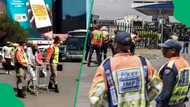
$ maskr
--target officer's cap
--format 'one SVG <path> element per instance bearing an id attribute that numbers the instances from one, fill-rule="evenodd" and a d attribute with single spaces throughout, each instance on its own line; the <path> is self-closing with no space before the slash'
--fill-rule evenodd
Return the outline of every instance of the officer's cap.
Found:
<path id="1" fill-rule="evenodd" d="M 125 32 L 117 32 L 116 36 L 115 37 L 115 42 L 120 44 L 123 45 L 130 45 L 132 41 L 131 36 L 129 33 Z"/>
<path id="2" fill-rule="evenodd" d="M 179 51 L 183 48 L 182 47 L 180 43 L 175 40 L 171 39 L 169 39 L 163 43 L 162 43 L 158 45 L 162 48 L 175 49 Z"/>

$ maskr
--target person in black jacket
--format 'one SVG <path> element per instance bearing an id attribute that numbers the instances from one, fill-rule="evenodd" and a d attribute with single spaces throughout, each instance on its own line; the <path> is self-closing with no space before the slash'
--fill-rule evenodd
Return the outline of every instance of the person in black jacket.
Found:
<path id="1" fill-rule="evenodd" d="M 186 34 L 186 36 L 184 38 L 183 49 L 182 53 L 184 53 L 188 54 L 189 43 L 189 39 L 190 39 L 188 34 Z"/>
<path id="2" fill-rule="evenodd" d="M 91 31 L 89 31 L 88 34 L 87 38 L 86 47 L 85 58 L 85 60 L 86 62 L 89 54 L 91 42 Z"/>

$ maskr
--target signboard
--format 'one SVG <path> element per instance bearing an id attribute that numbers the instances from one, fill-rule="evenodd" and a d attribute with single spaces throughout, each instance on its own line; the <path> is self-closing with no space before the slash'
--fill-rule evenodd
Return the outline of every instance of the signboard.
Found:
<path id="1" fill-rule="evenodd" d="M 6 7 L 7 13 L 11 18 L 12 16 L 12 19 L 20 23 L 21 26 L 26 29 L 29 27 L 28 19 L 27 14 L 27 9 L 26 4 L 27 0 L 7 0 L 6 3 Z"/>
<path id="2" fill-rule="evenodd" d="M 53 33 L 52 30 L 52 24 L 51 20 L 52 16 L 52 0 L 6 0 L 6 6 L 7 14 L 14 20 L 18 22 L 24 29 L 28 31 L 31 37 L 29 38 L 45 38 L 47 39 L 52 38 Z"/>
<path id="3" fill-rule="evenodd" d="M 44 0 L 29 0 L 30 2 L 30 7 L 31 7 L 35 22 L 36 28 L 42 28 L 47 27 L 52 25 L 50 20 L 48 12 L 46 8 L 46 6 Z"/>

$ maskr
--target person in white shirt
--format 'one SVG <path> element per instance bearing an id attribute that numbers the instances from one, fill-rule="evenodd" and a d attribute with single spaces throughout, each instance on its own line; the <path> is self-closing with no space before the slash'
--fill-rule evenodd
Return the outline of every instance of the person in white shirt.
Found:
<path id="1" fill-rule="evenodd" d="M 12 62 L 14 58 L 13 59 L 14 55 L 14 47 L 11 47 L 11 43 L 7 42 L 5 46 L 4 45 L 2 53 L 3 59 L 3 66 L 7 72 L 6 73 L 10 74 L 10 70 L 14 67 L 13 66 Z"/>

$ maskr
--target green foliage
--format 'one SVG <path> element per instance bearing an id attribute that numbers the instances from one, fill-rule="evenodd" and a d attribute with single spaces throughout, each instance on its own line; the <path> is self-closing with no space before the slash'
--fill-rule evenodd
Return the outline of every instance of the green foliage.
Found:
<path id="1" fill-rule="evenodd" d="M 141 38 L 149 38 L 153 40 L 160 40 L 160 34 L 156 32 L 148 31 L 139 31 L 138 34 Z"/>
<path id="2" fill-rule="evenodd" d="M 5 43 L 6 41 L 17 42 L 21 40 L 24 40 L 28 38 L 29 36 L 28 32 L 22 28 L 21 27 L 18 22 L 16 22 L 11 19 L 6 15 L 2 16 L 1 15 L 0 20 L 0 43 Z"/>

